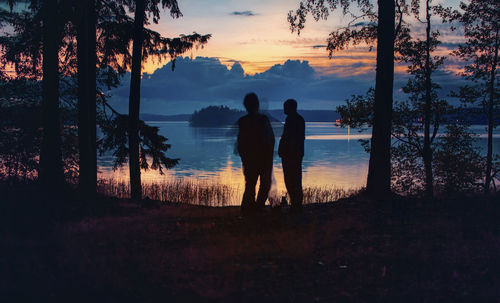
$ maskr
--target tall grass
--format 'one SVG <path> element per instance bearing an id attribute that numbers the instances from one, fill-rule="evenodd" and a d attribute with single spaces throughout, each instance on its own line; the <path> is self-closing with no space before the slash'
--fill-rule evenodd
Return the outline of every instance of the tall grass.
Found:
<path id="1" fill-rule="evenodd" d="M 179 180 L 177 181 L 167 181 L 159 183 L 155 182 L 147 183 L 142 183 L 143 196 L 153 200 L 176 203 L 183 203 L 210 206 L 226 206 L 231 205 L 232 198 L 238 194 L 238 189 L 225 184 Z M 99 180 L 98 191 L 103 194 L 120 198 L 130 198 L 130 190 L 129 183 L 110 179 Z"/>
<path id="2" fill-rule="evenodd" d="M 346 198 L 359 192 L 360 189 L 346 189 L 334 187 L 320 186 L 315 186 L 311 187 L 305 187 L 303 190 L 303 204 L 320 203 L 324 203 L 329 202 L 336 201 L 343 198 Z"/>
<path id="3" fill-rule="evenodd" d="M 220 206 L 239 205 L 243 194 L 243 189 L 235 186 L 211 182 L 199 182 L 183 180 L 178 180 L 174 181 L 170 181 L 143 183 L 143 196 L 153 200 L 176 203 L 182 203 L 209 206 Z M 340 188 L 322 186 L 324 187 L 305 187 L 303 191 L 304 195 L 303 204 L 332 202 L 349 196 L 357 192 L 357 190 L 348 190 Z M 120 198 L 130 198 L 129 182 L 118 181 L 111 179 L 101 179 L 98 185 L 98 191 L 103 194 Z M 282 192 L 280 196 L 276 195 L 270 195 L 271 204 L 275 205 L 278 204 L 281 196 L 285 196 L 287 192 Z"/>

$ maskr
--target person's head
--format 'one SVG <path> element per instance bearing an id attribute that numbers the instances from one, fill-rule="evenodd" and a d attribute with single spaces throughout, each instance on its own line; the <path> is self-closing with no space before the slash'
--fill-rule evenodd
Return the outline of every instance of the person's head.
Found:
<path id="1" fill-rule="evenodd" d="M 248 113 L 257 113 L 259 109 L 259 101 L 257 95 L 254 93 L 248 93 L 245 97 L 243 103 Z"/>
<path id="2" fill-rule="evenodd" d="M 284 113 L 287 115 L 294 113 L 297 111 L 297 101 L 293 99 L 289 99 L 284 102 Z"/>

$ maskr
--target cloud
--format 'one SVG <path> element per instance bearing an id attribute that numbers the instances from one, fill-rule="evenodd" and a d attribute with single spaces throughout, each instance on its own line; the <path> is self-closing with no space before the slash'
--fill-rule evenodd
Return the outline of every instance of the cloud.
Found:
<path id="1" fill-rule="evenodd" d="M 277 109 L 282 108 L 282 103 L 289 98 L 297 99 L 300 109 L 334 109 L 352 95 L 363 94 L 371 87 L 375 85 L 374 74 L 363 77 L 355 75 L 344 77 L 332 74 L 323 76 L 310 65 L 308 61 L 288 60 L 280 64 L 276 64 L 264 72 L 246 76 L 240 63 L 235 61 L 231 67 L 222 64 L 218 58 L 200 57 L 193 59 L 187 58 L 177 58 L 175 71 L 171 72 L 171 62 L 152 73 L 144 75 L 141 84 L 141 113 L 170 114 L 191 113 L 196 110 L 209 105 L 226 105 L 233 108 L 243 109 L 242 100 L 245 94 L 249 92 L 254 92 L 260 97 L 262 109 Z M 129 80 L 129 73 L 123 80 L 121 86 L 111 91 L 111 105 L 121 112 L 128 113 Z M 408 78 L 396 75 L 395 82 L 396 90 L 406 83 Z M 449 76 L 443 73 L 435 78 L 450 83 Z"/>
<path id="2" fill-rule="evenodd" d="M 439 47 L 443 48 L 450 52 L 457 49 L 459 45 L 463 45 L 463 43 L 453 42 L 443 42 L 439 44 Z"/>
<path id="3" fill-rule="evenodd" d="M 231 13 L 230 14 L 230 15 L 239 16 L 246 16 L 244 17 L 256 16 L 257 14 L 252 11 L 248 10 L 244 11 L 235 11 Z"/>
<path id="4" fill-rule="evenodd" d="M 375 26 L 376 24 L 377 23 L 369 22 L 359 22 L 354 24 L 351 26 L 356 27 L 361 27 L 370 25 Z"/>
<path id="5" fill-rule="evenodd" d="M 363 62 L 359 62 L 352 64 L 351 67 L 356 68 L 362 67 L 369 66 L 369 65 Z"/>
<path id="6" fill-rule="evenodd" d="M 312 48 L 316 48 L 314 49 L 319 48 L 325 48 L 328 46 L 326 45 L 313 45 Z"/>

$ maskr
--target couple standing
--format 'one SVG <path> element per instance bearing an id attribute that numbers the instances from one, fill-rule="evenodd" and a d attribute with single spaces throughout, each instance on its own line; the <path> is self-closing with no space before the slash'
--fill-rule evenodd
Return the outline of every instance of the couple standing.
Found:
<path id="1" fill-rule="evenodd" d="M 242 201 L 242 212 L 263 209 L 270 190 L 272 179 L 273 158 L 275 139 L 268 117 L 259 113 L 259 101 L 256 93 L 248 93 L 244 99 L 244 105 L 248 114 L 238 120 L 239 131 L 237 140 L 239 156 L 241 156 L 245 181 L 245 189 Z M 291 211 L 296 212 L 301 211 L 303 194 L 302 189 L 302 160 L 304 153 L 305 125 L 304 119 L 297 112 L 297 102 L 289 98 L 284 104 L 284 112 L 287 116 L 279 145 L 278 154 L 282 159 L 282 163 L 285 183 L 291 202 Z M 260 185 L 256 200 L 255 198 L 255 186 L 260 176 Z"/>

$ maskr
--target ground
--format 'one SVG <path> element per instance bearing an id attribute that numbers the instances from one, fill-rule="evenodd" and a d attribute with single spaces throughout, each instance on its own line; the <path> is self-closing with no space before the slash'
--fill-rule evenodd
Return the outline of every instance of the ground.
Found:
<path id="1" fill-rule="evenodd" d="M 127 201 L 101 197 L 89 205 L 67 202 L 62 213 L 27 201 L 20 216 L 19 206 L 8 207 L 3 203 L 0 245 L 0 297 L 10 299 L 2 302 L 36 301 L 41 302 L 219 302 L 500 302 L 500 208 L 498 201 L 479 198 L 427 201 L 395 197 L 393 201 L 374 202 L 359 196 L 331 203 L 307 205 L 301 215 L 268 211 L 254 216 L 242 217 L 237 207 L 217 208 L 150 202 L 144 208 Z"/>

